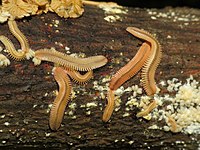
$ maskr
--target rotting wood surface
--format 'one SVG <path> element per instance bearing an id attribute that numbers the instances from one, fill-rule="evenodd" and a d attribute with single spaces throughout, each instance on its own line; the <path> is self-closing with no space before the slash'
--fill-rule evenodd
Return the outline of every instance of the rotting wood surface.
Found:
<path id="1" fill-rule="evenodd" d="M 114 148 L 126 149 L 131 148 L 145 149 L 149 148 L 168 149 L 196 149 L 199 147 L 200 135 L 188 135 L 180 133 L 175 133 L 147 129 L 156 122 L 152 121 L 147 121 L 136 118 L 136 114 L 139 110 L 136 108 L 129 117 L 122 117 L 125 109 L 125 102 L 127 99 L 127 94 L 121 97 L 122 100 L 121 109 L 112 115 L 111 122 L 103 123 L 101 119 L 103 112 L 100 108 L 105 108 L 106 99 L 100 99 L 96 100 L 99 104 L 98 106 L 90 109 L 91 115 L 86 114 L 86 108 L 80 108 L 81 105 L 94 101 L 93 98 L 99 92 L 93 89 L 93 81 L 101 79 L 107 75 L 113 74 L 128 62 L 136 53 L 142 41 L 134 37 L 125 30 L 127 26 L 133 26 L 144 29 L 156 35 L 162 46 L 163 56 L 160 64 L 156 72 L 156 81 L 171 79 L 174 77 L 184 81 L 191 73 L 198 82 L 200 78 L 200 20 L 200 10 L 196 9 L 184 8 L 148 9 L 128 8 L 128 14 L 118 14 L 122 20 L 111 23 L 104 20 L 105 15 L 104 11 L 96 7 L 85 6 L 85 12 L 82 17 L 75 19 L 70 19 L 66 20 L 59 17 L 55 14 L 50 13 L 31 17 L 17 21 L 18 26 L 28 39 L 33 50 L 54 47 L 61 52 L 65 52 L 64 46 L 70 47 L 70 53 L 85 53 L 87 57 L 100 54 L 106 56 L 109 60 L 107 65 L 94 71 L 94 78 L 85 86 L 79 86 L 73 83 L 75 90 L 81 90 L 73 100 L 77 105 L 75 112 L 76 119 L 72 119 L 69 115 L 65 115 L 61 128 L 57 132 L 53 132 L 49 129 L 48 122 L 49 118 L 48 105 L 52 103 L 55 97 L 53 91 L 57 90 L 57 85 L 51 73 L 52 63 L 43 62 L 40 66 L 34 67 L 32 61 L 24 61 L 20 62 L 12 61 L 10 66 L 0 69 L 0 140 L 0 149 L 18 148 L 22 147 L 51 148 L 70 148 L 74 149 L 99 148 L 103 149 Z M 6 36 L 12 40 L 17 48 L 19 48 L 19 44 L 9 31 L 6 23 L 0 26 L 0 33 Z M 124 84 L 125 88 L 134 84 L 139 84 L 140 74 L 139 74 Z M 53 20 L 59 20 L 59 25 L 55 28 Z M 111 60 L 118 58 L 121 63 L 115 63 Z M 160 12 L 160 16 L 147 12 Z M 64 45 L 55 44 L 55 42 L 59 42 Z M 65 111 L 69 113 L 69 107 Z M 172 17 L 165 17 L 166 14 Z M 123 56 L 119 55 L 123 52 Z M 132 145 L 129 141 L 133 141 Z M 54 25 L 51 28 L 50 24 Z"/>

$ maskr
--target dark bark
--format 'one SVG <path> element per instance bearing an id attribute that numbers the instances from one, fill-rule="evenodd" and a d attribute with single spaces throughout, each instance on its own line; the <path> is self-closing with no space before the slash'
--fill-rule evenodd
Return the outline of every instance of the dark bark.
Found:
<path id="1" fill-rule="evenodd" d="M 112 23 L 106 22 L 104 11 L 96 7 L 85 6 L 85 13 L 80 18 L 74 19 L 63 19 L 54 14 L 50 13 L 31 17 L 17 21 L 18 26 L 28 39 L 33 50 L 44 48 L 56 47 L 57 50 L 65 52 L 64 47 L 67 45 L 72 53 L 77 53 L 82 52 L 89 56 L 102 54 L 110 60 L 107 65 L 94 71 L 94 78 L 85 86 L 78 86 L 73 83 L 73 87 L 77 90 L 83 91 L 84 88 L 88 95 L 81 92 L 72 100 L 78 105 L 75 111 L 76 119 L 72 119 L 66 114 L 63 120 L 63 126 L 56 132 L 52 132 L 49 128 L 48 124 L 49 114 L 47 111 L 48 105 L 53 102 L 55 96 L 51 93 L 58 88 L 53 76 L 51 75 L 52 63 L 43 62 L 42 65 L 35 67 L 32 62 L 27 60 L 19 62 L 11 61 L 11 65 L 5 68 L 0 68 L 0 117 L 0 149 L 6 148 L 10 149 L 26 147 L 45 148 L 61 148 L 65 149 L 70 148 L 76 149 L 97 148 L 102 149 L 107 148 L 115 148 L 126 149 L 130 148 L 145 149 L 149 148 L 154 149 L 197 149 L 199 146 L 200 135 L 188 135 L 181 133 L 175 133 L 147 129 L 156 122 L 154 120 L 146 121 L 135 117 L 138 109 L 132 112 L 130 117 L 122 117 L 127 99 L 126 95 L 122 96 L 122 105 L 119 111 L 113 113 L 111 122 L 107 123 L 103 123 L 101 119 L 103 111 L 98 108 L 100 107 L 104 108 L 106 101 L 101 99 L 97 100 L 102 106 L 91 108 L 91 115 L 86 115 L 86 108 L 80 108 L 80 104 L 85 104 L 93 101 L 94 94 L 99 94 L 92 87 L 92 82 L 106 76 L 114 73 L 127 63 L 127 58 L 131 59 L 134 56 L 142 41 L 134 37 L 125 30 L 127 26 L 133 26 L 144 29 L 156 35 L 162 46 L 163 52 L 163 57 L 156 73 L 156 81 L 165 80 L 175 77 L 184 81 L 191 73 L 199 82 L 200 76 L 200 23 L 196 20 L 200 18 L 200 10 L 187 8 L 167 8 L 158 10 L 154 9 L 148 10 L 158 13 L 166 14 L 172 17 L 167 17 L 148 14 L 147 9 L 128 8 L 128 14 L 118 14 L 123 20 Z M 13 42 L 19 49 L 19 44 L 9 31 L 6 23 L 1 25 L 0 33 L 10 38 Z M 125 87 L 139 83 L 140 73 L 124 84 Z M 52 20 L 60 20 L 58 27 L 50 27 L 49 24 L 54 24 Z M 110 61 L 114 58 L 118 58 L 121 62 L 117 65 Z M 63 46 L 56 45 L 55 42 L 61 42 Z M 135 141 L 131 146 L 128 141 Z M 9 122 L 8 127 L 3 123 Z M 58 33 L 54 32 L 57 30 L 61 31 Z M 176 15 L 169 15 L 174 12 Z M 152 19 L 151 16 L 158 17 Z M 119 55 L 123 51 L 123 56 Z M 65 111 L 69 112 L 68 107 Z M 47 97 L 44 93 L 48 93 Z"/>

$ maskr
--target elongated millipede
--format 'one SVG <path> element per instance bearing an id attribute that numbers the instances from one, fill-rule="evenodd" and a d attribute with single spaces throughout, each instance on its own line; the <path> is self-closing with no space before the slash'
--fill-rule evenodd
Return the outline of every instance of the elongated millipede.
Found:
<path id="1" fill-rule="evenodd" d="M 126 65 L 119 70 L 112 78 L 109 85 L 109 94 L 110 90 L 115 90 L 121 86 L 122 84 L 133 76 L 143 67 L 142 72 L 142 84 L 147 94 L 148 95 L 152 95 L 156 93 L 157 88 L 155 82 L 154 75 L 155 77 L 155 71 L 160 61 L 161 57 L 161 47 L 158 41 L 149 33 L 143 30 L 133 27 L 128 27 L 126 30 L 130 33 L 139 38 L 146 41 L 143 43 L 139 50 L 131 61 Z M 110 117 L 112 113 L 112 112 L 107 111 L 109 110 L 113 111 L 115 109 L 113 108 L 108 109 L 107 107 L 115 106 L 113 105 L 107 105 L 104 111 L 103 117 L 104 119 L 105 117 L 104 116 L 108 116 L 104 120 L 105 121 L 109 120 Z M 113 95 L 113 100 L 109 95 L 107 99 L 108 100 L 108 104 L 110 103 L 114 103 L 114 97 Z M 143 114 L 143 113 L 139 114 L 137 115 L 139 116 Z"/>
<path id="2" fill-rule="evenodd" d="M 107 122 L 110 118 L 114 109 L 115 103 L 114 99 L 115 95 L 114 97 L 114 91 L 113 90 L 109 90 L 107 96 L 107 104 L 103 114 L 102 120 L 105 122 Z"/>
<path id="3" fill-rule="evenodd" d="M 148 58 L 147 59 L 142 70 L 142 83 L 145 90 L 147 94 L 148 95 L 152 95 L 156 93 L 156 86 L 154 77 L 155 75 L 155 71 L 160 62 L 162 53 L 160 44 L 159 43 L 156 38 L 151 35 L 151 34 L 146 31 L 138 29 L 139 28 L 132 27 L 128 27 L 126 30 L 135 36 L 139 38 L 144 40 L 149 43 L 151 47 L 151 51 Z"/>
<path id="4" fill-rule="evenodd" d="M 25 36 L 19 29 L 17 25 L 15 20 L 13 20 L 15 19 L 11 17 L 8 21 L 8 26 L 10 31 L 16 38 L 19 42 L 21 46 L 21 50 L 25 52 L 26 53 L 28 53 L 30 49 L 27 38 Z"/>
<path id="5" fill-rule="evenodd" d="M 56 82 L 58 83 L 59 89 L 58 95 L 56 97 L 54 101 L 50 112 L 50 116 L 49 123 L 50 127 L 52 130 L 56 130 L 60 127 L 64 114 L 66 106 L 70 98 L 71 90 L 71 83 L 69 77 L 68 77 L 63 69 L 59 67 L 55 67 L 53 70 L 53 72 Z"/>
<path id="6" fill-rule="evenodd" d="M 23 51 L 17 51 L 14 46 L 12 42 L 6 37 L 2 35 L 0 36 L 0 40 L 5 46 L 6 50 L 7 50 L 10 57 L 14 59 L 19 61 L 25 58 L 25 52 Z"/>
<path id="7" fill-rule="evenodd" d="M 92 70 L 88 71 L 84 74 L 83 75 L 81 74 L 77 71 L 73 70 L 73 71 L 69 69 L 69 71 L 67 68 L 66 72 L 73 80 L 79 84 L 84 84 L 88 82 L 86 81 L 89 81 L 93 76 L 93 71 Z"/>
<path id="8" fill-rule="evenodd" d="M 100 67 L 106 64 L 107 62 L 107 58 L 101 55 L 88 57 L 86 58 L 76 58 L 65 54 L 52 49 L 40 49 L 42 50 L 37 50 L 35 53 L 35 57 L 38 59 L 52 62 L 56 63 L 62 66 L 67 68 L 71 68 L 72 70 L 87 71 Z"/>
<path id="9" fill-rule="evenodd" d="M 145 42 L 142 45 L 134 57 L 123 67 L 118 71 L 117 72 L 112 78 L 110 82 L 109 87 L 111 90 L 115 90 L 119 88 L 121 85 L 132 77 L 141 69 L 145 62 L 150 52 L 150 48 L 149 44 Z"/>
<path id="10" fill-rule="evenodd" d="M 144 64 L 150 52 L 150 48 L 149 44 L 145 43 L 144 42 L 134 57 L 123 67 L 112 77 L 110 82 L 109 84 L 109 88 L 107 100 L 108 104 L 107 104 L 103 114 L 103 121 L 105 121 L 105 122 L 109 120 L 111 116 L 114 109 L 114 91 L 126 81 L 136 74 L 141 68 Z"/>

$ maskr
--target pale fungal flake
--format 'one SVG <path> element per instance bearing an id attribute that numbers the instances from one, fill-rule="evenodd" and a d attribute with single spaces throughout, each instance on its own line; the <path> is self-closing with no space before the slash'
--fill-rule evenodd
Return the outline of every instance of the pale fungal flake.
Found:
<path id="1" fill-rule="evenodd" d="M 104 16 L 104 20 L 108 21 L 106 22 L 112 22 L 110 23 L 118 21 L 122 21 L 121 17 L 118 15 L 109 15 L 105 17 Z"/>
<path id="2" fill-rule="evenodd" d="M 7 11 L 2 11 L 2 7 L 0 5 L 0 23 L 3 23 L 7 21 L 10 15 Z"/>
<path id="3" fill-rule="evenodd" d="M 10 65 L 10 61 L 7 57 L 2 54 L 0 54 L 0 68 L 2 66 L 6 66 Z"/>

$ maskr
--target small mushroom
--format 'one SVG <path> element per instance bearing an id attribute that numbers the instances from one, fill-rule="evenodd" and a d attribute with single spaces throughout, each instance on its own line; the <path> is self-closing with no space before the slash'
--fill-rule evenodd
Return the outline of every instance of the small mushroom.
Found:
<path id="1" fill-rule="evenodd" d="M 36 5 L 34 5 L 30 3 L 27 3 L 30 1 L 20 0 L 4 0 L 2 3 L 2 10 L 5 11 L 9 12 L 13 17 L 18 18 L 23 18 L 25 16 L 29 16 L 31 14 L 35 14 L 37 12 L 38 8 L 38 6 Z"/>
<path id="2" fill-rule="evenodd" d="M 30 0 L 28 1 L 32 1 L 30 2 L 34 5 L 37 5 L 38 6 L 38 10 L 37 10 L 36 14 L 42 14 L 43 12 L 46 13 L 48 12 L 50 5 L 49 0 Z"/>
<path id="3" fill-rule="evenodd" d="M 60 17 L 69 18 L 67 17 L 75 18 L 79 17 L 84 12 L 83 5 L 81 0 L 52 0 L 50 6 L 50 10 L 56 12 Z"/>
<path id="4" fill-rule="evenodd" d="M 80 16 L 80 14 L 81 16 L 84 11 L 83 6 L 83 5 L 81 0 L 71 0 L 71 3 L 68 4 L 70 9 L 69 10 L 69 17 L 74 18 L 76 18 Z"/>
<path id="5" fill-rule="evenodd" d="M 7 11 L 2 11 L 2 6 L 0 6 L 0 23 L 2 23 L 6 22 L 8 18 L 10 15 Z"/>
<path id="6" fill-rule="evenodd" d="M 33 2 L 39 6 L 43 6 L 49 3 L 49 1 L 47 0 L 32 0 Z"/>

